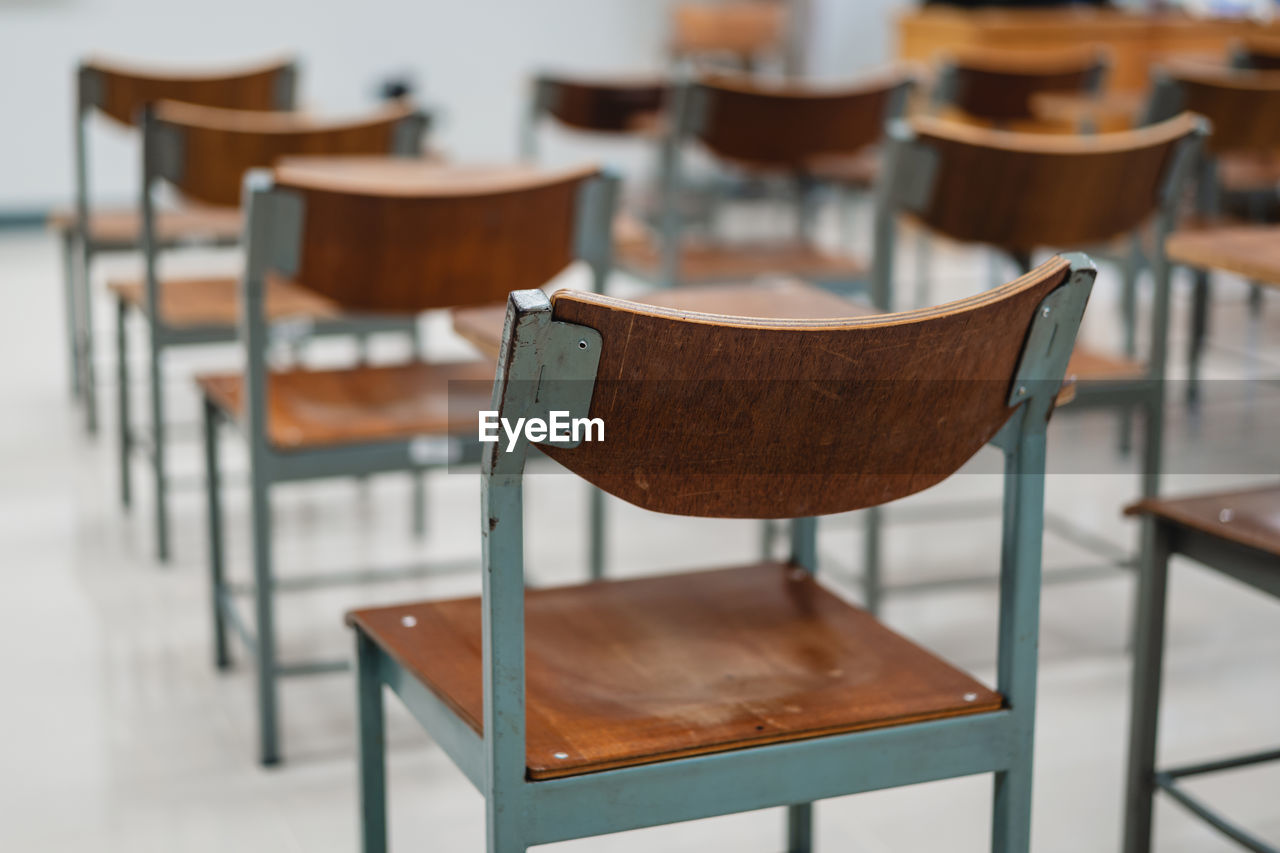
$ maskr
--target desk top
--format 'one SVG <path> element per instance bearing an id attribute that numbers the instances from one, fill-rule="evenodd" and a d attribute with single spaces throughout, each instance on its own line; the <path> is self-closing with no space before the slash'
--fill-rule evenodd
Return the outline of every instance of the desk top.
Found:
<path id="1" fill-rule="evenodd" d="M 870 306 L 844 299 L 817 287 L 797 280 L 786 279 L 760 283 L 683 287 L 644 294 L 637 302 L 689 312 L 776 319 L 821 319 L 864 316 L 876 313 Z M 486 356 L 497 358 L 501 347 L 501 338 L 506 311 L 505 304 L 454 310 L 453 329 Z"/>
<path id="2" fill-rule="evenodd" d="M 580 165 L 568 168 L 547 168 L 528 163 L 478 164 L 454 164 L 435 156 L 419 157 L 374 156 L 319 157 L 286 157 L 276 165 L 275 174 L 279 182 L 336 191 L 372 191 L 395 195 L 467 195 L 507 192 L 560 179 L 589 176 L 599 170 L 595 165 Z"/>
<path id="3" fill-rule="evenodd" d="M 1266 226 L 1232 225 L 1190 229 L 1174 232 L 1166 241 L 1166 252 L 1171 261 L 1202 269 L 1222 270 L 1274 287 L 1280 287 L 1280 226 Z"/>

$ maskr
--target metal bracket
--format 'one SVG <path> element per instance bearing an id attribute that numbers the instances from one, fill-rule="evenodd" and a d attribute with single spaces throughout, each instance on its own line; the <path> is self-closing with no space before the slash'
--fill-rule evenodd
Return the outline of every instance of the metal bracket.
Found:
<path id="1" fill-rule="evenodd" d="M 1084 253 L 1070 253 L 1063 256 L 1071 262 L 1071 273 L 1068 281 L 1051 292 L 1038 306 L 1014 378 L 1008 400 L 1009 407 L 1017 406 L 1029 400 L 1047 401 L 1051 405 L 1056 396 L 1065 373 L 1096 274 L 1096 267 Z"/>
<path id="2" fill-rule="evenodd" d="M 577 190 L 576 217 L 574 238 L 575 254 L 595 269 L 606 271 L 612 265 L 612 227 L 620 184 L 620 177 L 613 168 L 605 168 L 599 175 L 583 182 Z"/>
<path id="3" fill-rule="evenodd" d="M 886 209 L 904 208 L 915 213 L 928 206 L 933 193 L 939 158 L 937 152 L 932 148 L 919 142 L 910 124 L 905 119 L 895 119 L 888 124 L 887 133 L 891 143 L 886 152 L 885 166 L 889 179 L 882 189 L 885 194 Z"/>
<path id="4" fill-rule="evenodd" d="M 548 326 L 539 343 L 541 370 L 531 415 L 548 419 L 551 412 L 566 412 L 569 418 L 586 418 L 589 414 L 602 347 L 602 338 L 597 330 L 583 326 L 554 320 Z M 538 443 L 561 448 L 575 448 L 582 442 L 571 439 L 564 441 L 549 440 Z"/>
<path id="5" fill-rule="evenodd" d="M 151 175 L 176 183 L 182 179 L 185 170 L 184 145 L 183 133 L 180 128 L 157 120 L 148 111 L 147 126 Z"/>
<path id="6" fill-rule="evenodd" d="M 268 272 L 274 271 L 286 276 L 296 275 L 299 271 L 305 206 L 301 195 L 293 191 L 276 188 L 270 170 L 254 169 L 246 174 L 243 186 L 243 195 L 246 201 L 254 199 L 249 209 L 252 215 L 257 207 L 263 219 L 262 225 L 270 232 L 262 235 L 254 233 L 255 223 L 251 221 L 249 227 L 251 236 L 260 240 L 259 250 L 266 250 L 261 257 L 249 252 L 249 259 L 263 268 L 245 270 L 248 275 L 260 279 Z"/>

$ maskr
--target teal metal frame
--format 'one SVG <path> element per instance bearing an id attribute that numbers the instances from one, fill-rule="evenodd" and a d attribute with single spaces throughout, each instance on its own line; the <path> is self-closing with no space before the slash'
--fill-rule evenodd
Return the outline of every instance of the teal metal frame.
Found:
<path id="1" fill-rule="evenodd" d="M 75 177 L 75 220 L 62 234 L 65 320 L 67 328 L 72 397 L 83 405 L 86 432 L 96 436 L 99 422 L 95 362 L 95 334 L 92 305 L 91 277 L 92 259 L 97 253 L 137 251 L 143 248 L 141 233 L 137 242 L 105 242 L 94 240 L 90 230 L 91 212 L 89 177 L 89 120 L 104 101 L 104 80 L 95 68 L 83 64 L 77 69 L 74 131 Z M 281 110 L 294 109 L 298 72 L 297 64 L 291 63 L 282 67 L 274 86 L 275 106 Z M 164 243 L 165 249 L 190 244 L 194 235 L 184 235 Z M 218 246 L 235 245 L 238 241 L 211 240 L 203 243 Z"/>
<path id="2" fill-rule="evenodd" d="M 787 806 L 787 844 L 791 853 L 812 851 L 812 801 L 838 796 L 979 773 L 994 773 L 992 850 L 1004 853 L 1029 850 L 1030 833 L 1046 426 L 1096 272 L 1086 256 L 1072 256 L 1070 280 L 1049 295 L 1038 311 L 1010 395 L 1011 417 L 992 442 L 1005 452 L 1004 530 L 1002 544 L 997 688 L 1005 698 L 1005 708 L 989 713 L 755 747 L 543 781 L 530 781 L 526 773 L 523 476 L 529 445 L 523 440 L 509 453 L 490 445 L 482 458 L 483 593 L 482 598 L 483 736 L 476 733 L 430 690 L 356 627 L 360 723 L 360 801 L 363 853 L 384 853 L 387 848 L 383 686 L 390 688 L 485 798 L 488 853 L 518 853 L 534 845 L 770 807 Z M 507 417 L 533 416 L 547 408 L 538 390 L 563 377 L 582 378 L 584 366 L 571 363 L 575 351 L 554 346 L 557 337 L 586 340 L 595 330 L 553 320 L 550 302 L 542 291 L 516 291 L 510 297 L 492 405 Z M 817 571 L 816 518 L 794 520 L 791 532 L 791 561 L 810 572 Z"/>
<path id="3" fill-rule="evenodd" d="M 1126 414 L 1136 407 L 1143 412 L 1144 433 L 1141 467 L 1141 495 L 1151 498 L 1158 494 L 1163 454 L 1165 378 L 1170 302 L 1170 267 L 1162 247 L 1176 220 L 1181 194 L 1193 170 L 1208 130 L 1206 125 L 1180 145 L 1163 179 L 1155 224 L 1156 250 L 1152 258 L 1155 291 L 1146 376 L 1131 380 L 1077 381 L 1070 409 L 1114 408 Z M 890 124 L 881 183 L 877 190 L 871 298 L 877 310 L 893 311 L 893 268 L 897 216 L 924 207 L 932 193 L 937 165 L 931 149 L 916 138 L 908 123 L 899 121 Z M 883 579 L 882 530 L 886 515 L 883 507 L 873 507 L 863 512 L 864 554 L 862 582 L 865 604 L 870 612 L 879 613 L 887 587 Z M 1131 566 L 1131 560 L 1116 560 L 1112 554 L 1105 555 L 1117 568 Z M 1030 258 L 1014 258 L 1025 271 L 1029 266 Z"/>
<path id="4" fill-rule="evenodd" d="M 1134 652 L 1130 714 L 1130 738 L 1125 790 L 1124 853 L 1146 853 L 1152 849 L 1153 808 L 1156 792 L 1160 790 L 1244 848 L 1258 853 L 1280 853 L 1280 846 L 1268 844 L 1222 816 L 1178 784 L 1183 778 L 1271 761 L 1280 761 L 1280 749 L 1162 770 L 1156 768 L 1157 739 L 1164 650 L 1165 618 L 1170 557 L 1179 554 L 1276 598 L 1280 598 L 1280 578 L 1276 555 L 1157 517 L 1144 520 L 1152 543 L 1142 563 L 1135 603 Z"/>
<path id="5" fill-rule="evenodd" d="M 121 296 L 116 299 L 117 425 L 120 501 L 125 510 L 131 508 L 133 494 L 131 463 L 135 450 L 144 449 L 152 470 L 154 509 L 154 547 L 158 561 L 168 563 L 171 553 L 169 505 L 168 436 L 165 412 L 164 356 L 168 348 L 235 342 L 239 334 L 235 325 L 176 328 L 166 324 L 160 306 L 162 281 L 156 270 L 163 247 L 156 238 L 155 188 L 167 179 L 176 179 L 184 161 L 182 154 L 183 139 L 181 127 L 158 122 L 148 106 L 141 119 L 143 159 L 142 189 L 140 197 L 145 296 L 139 314 L 148 326 L 147 370 L 150 430 L 143 449 L 132 423 L 128 328 L 130 306 Z M 415 352 L 421 348 L 416 318 L 352 316 L 314 322 L 304 317 L 304 337 L 344 335 L 357 336 L 362 343 L 370 335 L 384 331 L 409 335 Z M 393 132 L 391 155 L 412 156 L 420 154 L 428 120 L 426 114 L 416 113 L 405 118 Z M 297 328 L 297 321 L 281 321 L 282 329 Z"/>
<path id="6" fill-rule="evenodd" d="M 259 171 L 246 176 L 245 195 L 247 210 L 246 263 L 242 284 L 240 337 L 245 349 L 244 413 L 237 426 L 249 448 L 253 583 L 239 590 L 226 581 L 218 431 L 227 415 L 206 397 L 204 401 L 204 420 L 210 581 L 216 667 L 226 669 L 232 664 L 227 639 L 233 630 L 250 650 L 256 663 L 260 762 L 269 766 L 281 761 L 278 686 L 279 677 L 340 671 L 350 667 L 348 659 L 281 664 L 276 650 L 275 593 L 291 587 L 328 585 L 438 573 L 453 567 L 442 564 L 407 569 L 338 574 L 285 585 L 275 575 L 272 559 L 271 487 L 279 483 L 321 478 L 346 477 L 401 471 L 417 473 L 479 460 L 481 447 L 474 437 L 440 436 L 440 458 L 424 460 L 420 436 L 408 436 L 393 440 L 283 452 L 270 444 L 266 419 L 268 371 L 267 354 L 272 335 L 264 315 L 267 272 L 296 276 L 305 217 L 302 196 L 273 186 L 269 172 Z M 576 206 L 575 254 L 590 267 L 594 288 L 602 288 L 611 268 L 610 226 L 617 193 L 618 177 L 608 172 L 581 185 Z M 602 507 L 593 501 L 590 520 L 596 535 L 588 545 L 593 574 L 603 570 Z M 252 630 L 240 616 L 233 596 L 240 590 L 253 597 Z"/>

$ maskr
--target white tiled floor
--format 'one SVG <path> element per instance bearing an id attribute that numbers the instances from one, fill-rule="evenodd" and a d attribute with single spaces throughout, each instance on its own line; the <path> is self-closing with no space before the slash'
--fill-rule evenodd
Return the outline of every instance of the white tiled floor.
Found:
<path id="1" fill-rule="evenodd" d="M 162 569 L 151 560 L 148 492 L 144 477 L 132 516 L 117 508 L 109 389 L 104 395 L 104 432 L 87 440 L 67 393 L 54 241 L 38 234 L 0 234 L 1 339 L 6 343 L 0 367 L 0 564 L 9 592 L 0 598 L 0 660 L 5 684 L 0 719 L 0 851 L 351 851 L 356 845 L 353 690 L 349 674 L 289 682 L 284 691 L 287 764 L 269 772 L 255 767 L 251 674 L 245 666 L 220 676 L 211 667 L 201 491 L 188 485 L 175 498 L 175 562 Z M 1050 585 L 1044 593 L 1034 849 L 1043 853 L 1117 850 L 1126 726 L 1131 579 L 1117 574 L 1090 581 Z M 1172 760 L 1190 760 L 1275 744 L 1280 718 L 1280 605 L 1180 561 L 1173 582 L 1162 754 Z M 408 484 L 400 477 L 283 487 L 276 505 L 281 574 L 478 554 L 475 477 L 441 474 L 430 481 L 430 535 L 420 544 L 409 535 Z M 1189 421 L 1179 399 L 1170 403 L 1168 492 L 1247 483 L 1279 475 L 1280 311 L 1273 296 L 1261 328 L 1264 383 L 1211 382 L 1203 419 Z M 826 851 L 986 850 L 990 781 L 972 778 L 825 802 L 818 809 L 818 840 Z M 392 699 L 389 740 L 393 840 L 400 850 L 466 851 L 483 849 L 481 799 Z M 1113 418 L 1063 412 L 1051 431 L 1050 508 L 1078 525 L 1125 545 L 1135 535 L 1118 510 L 1136 491 L 1132 460 L 1115 455 Z M 611 570 L 618 575 L 750 559 L 757 539 L 753 524 L 675 519 L 613 505 Z M 895 627 L 986 679 L 993 669 L 995 587 L 985 585 L 892 597 L 886 614 Z M 351 641 L 339 618 L 349 605 L 477 590 L 477 578 L 467 572 L 409 583 L 288 596 L 279 606 L 284 652 L 293 657 L 346 652 Z M 887 545 L 890 577 L 897 582 L 995 573 L 997 524 L 993 520 L 891 526 Z M 545 475 L 530 488 L 530 573 L 539 584 L 581 577 L 583 488 L 565 476 Z M 775 851 L 781 848 L 782 816 L 774 810 L 563 844 L 565 850 Z M 1194 785 L 1255 832 L 1280 843 L 1280 766 L 1224 774 Z M 1239 282 L 1219 288 L 1209 374 L 1222 380 L 1245 376 L 1246 311 Z M 1172 804 L 1158 807 L 1158 850 L 1186 853 L 1234 849 Z M 933 257 L 940 298 L 959 295 L 986 284 L 988 262 L 979 254 L 938 246 Z M 910 503 L 987 500 L 999 493 L 992 459 L 979 455 L 969 471 Z M 849 578 L 859 544 L 855 525 L 837 520 L 823 527 L 830 581 L 856 595 Z M 229 363 L 225 350 L 173 359 L 174 420 L 195 421 L 187 377 L 196 363 Z M 1104 271 L 1088 318 L 1088 335 L 1101 341 L 1114 337 L 1114 275 Z M 231 486 L 228 506 L 232 562 L 243 576 L 247 546 L 242 489 Z M 1066 538 L 1046 540 L 1046 568 L 1078 565 L 1088 555 Z M 193 431 L 178 441 L 178 476 L 200 472 Z M 1180 373 L 1184 298 L 1180 287 L 1172 362 Z M 437 319 L 431 329 L 441 350 L 457 347 Z M 111 261 L 102 268 L 131 268 L 133 261 Z"/>

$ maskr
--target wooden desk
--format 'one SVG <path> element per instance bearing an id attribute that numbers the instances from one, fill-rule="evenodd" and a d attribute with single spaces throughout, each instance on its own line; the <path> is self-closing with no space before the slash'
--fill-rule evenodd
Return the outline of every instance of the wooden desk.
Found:
<path id="1" fill-rule="evenodd" d="M 685 287 L 648 293 L 636 300 L 641 303 L 690 312 L 777 319 L 815 319 L 864 316 L 878 313 L 867 304 L 849 301 L 812 285 L 794 279 L 775 282 Z M 455 331 L 485 355 L 497 359 L 501 348 L 501 339 L 506 310 L 505 304 L 458 310 L 453 311 L 453 326 Z"/>
<path id="2" fill-rule="evenodd" d="M 1263 226 L 1218 226 L 1174 232 L 1166 241 L 1166 252 L 1170 261 L 1205 270 L 1219 270 L 1236 274 L 1250 280 L 1280 289 L 1280 226 Z"/>
<path id="3" fill-rule="evenodd" d="M 897 18 L 898 57 L 902 59 L 933 64 L 941 54 L 966 47 L 982 47 L 1029 50 L 1101 43 L 1110 49 L 1113 58 L 1107 80 L 1108 90 L 1134 92 L 1148 88 L 1150 66 L 1172 55 L 1207 54 L 1224 59 L 1231 41 L 1248 34 L 1280 34 L 1280 25 L 1263 26 L 1249 21 L 1195 19 L 1180 15 L 1140 15 L 1111 10 L 1085 9 L 961 9 L 932 7 L 906 12 Z"/>

